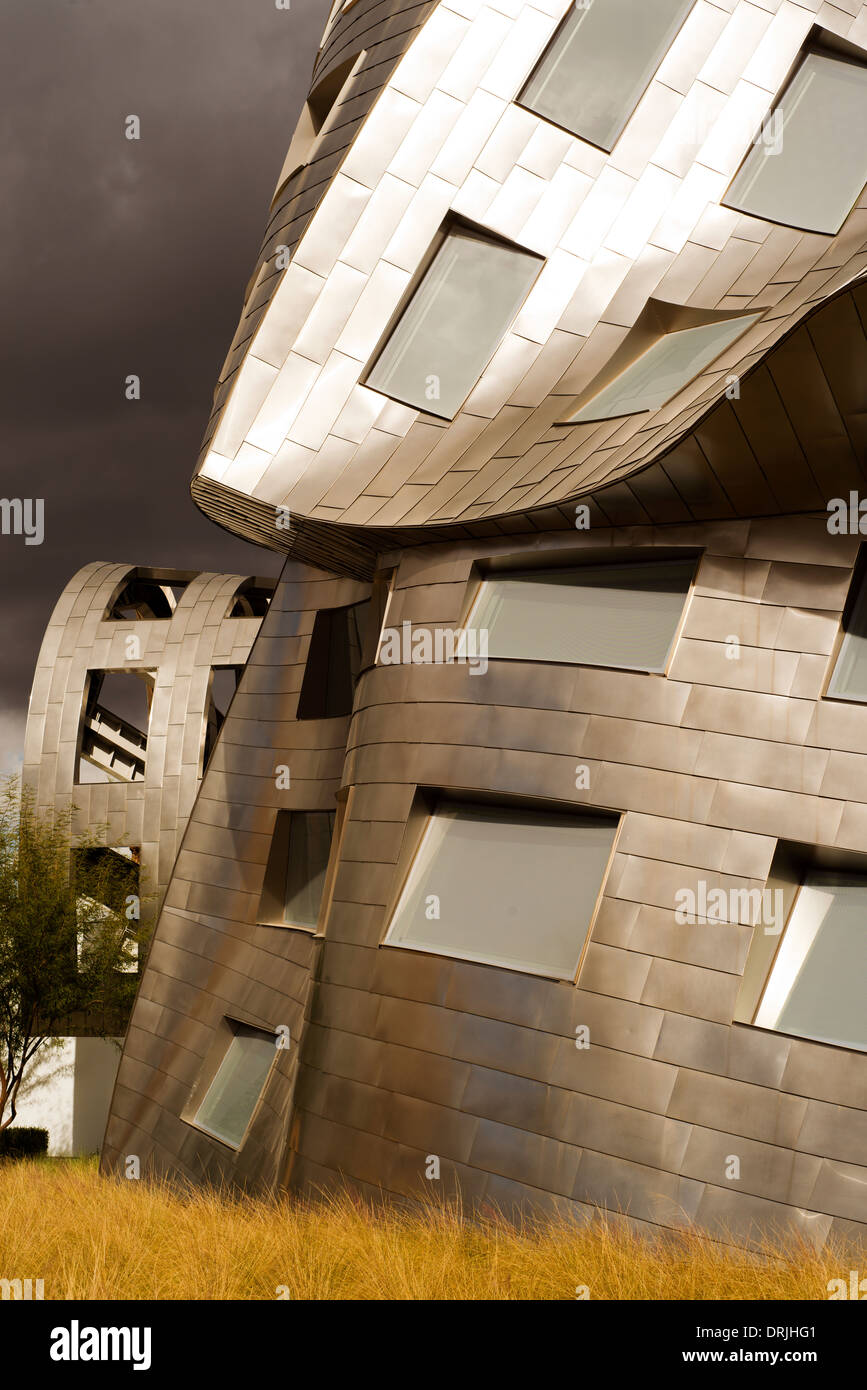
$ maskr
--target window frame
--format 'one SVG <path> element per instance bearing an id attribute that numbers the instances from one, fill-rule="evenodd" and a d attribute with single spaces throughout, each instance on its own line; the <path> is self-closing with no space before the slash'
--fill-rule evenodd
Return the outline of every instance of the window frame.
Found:
<path id="1" fill-rule="evenodd" d="M 867 706 L 867 696 L 862 698 L 833 690 L 832 687 L 835 673 L 840 662 L 849 633 L 846 623 L 852 620 L 856 606 L 862 594 L 867 605 L 867 542 L 859 545 L 835 638 L 828 660 L 828 664 L 819 699 L 862 707 Z"/>
<path id="2" fill-rule="evenodd" d="M 651 86 L 672 44 L 680 33 L 696 6 L 696 0 L 690 0 L 677 27 L 672 34 L 667 47 L 663 49 L 647 80 L 607 146 L 576 131 L 538 110 L 523 100 L 524 94 L 544 64 L 549 54 L 577 7 L 572 0 L 519 89 L 513 104 L 549 125 L 607 155 L 612 154 Z M 641 0 L 641 3 L 652 4 L 654 0 Z"/>
<path id="3" fill-rule="evenodd" d="M 533 573 L 569 569 L 598 569 L 603 567 L 693 562 L 693 571 L 663 669 L 656 671 L 643 666 L 612 666 L 586 662 L 570 662 L 554 659 L 545 660 L 530 656 L 525 657 L 488 655 L 488 662 L 500 661 L 512 663 L 525 662 L 532 664 L 639 674 L 659 679 L 667 679 L 691 605 L 704 552 L 695 546 L 658 548 L 660 552 L 646 557 L 635 549 L 612 548 L 548 553 L 543 562 L 528 567 L 525 557 L 511 556 L 502 563 L 481 561 L 474 564 L 465 591 L 459 628 L 469 628 L 472 624 L 472 616 L 478 607 L 486 582 L 493 578 L 524 577 Z"/>
<path id="4" fill-rule="evenodd" d="M 800 223 L 793 223 L 752 211 L 729 201 L 730 196 L 746 165 L 755 151 L 765 124 L 780 107 L 781 103 L 809 57 L 815 56 L 863 69 L 867 82 L 867 52 L 830 31 L 815 27 L 799 50 L 784 80 L 774 95 L 750 143 L 720 199 L 719 205 L 739 215 L 753 218 L 771 225 L 797 230 L 807 235 L 837 237 L 867 188 L 867 178 L 835 231 L 818 230 Z"/>
<path id="5" fill-rule="evenodd" d="M 429 416 L 439 422 L 451 423 L 459 417 L 472 393 L 477 387 L 534 289 L 547 262 L 546 256 L 451 211 L 446 216 L 422 256 L 386 326 L 359 376 L 359 384 L 406 409 L 417 411 L 422 418 Z M 505 247 L 538 263 L 536 272 L 506 329 L 486 357 L 484 365 L 452 415 L 429 408 L 435 401 L 424 407 L 406 401 L 371 383 L 370 378 L 394 334 L 410 310 L 417 293 L 444 244 L 453 232 L 480 241 Z"/>
<path id="6" fill-rule="evenodd" d="M 180 1117 L 184 1122 L 212 1141 L 222 1145 L 233 1153 L 239 1153 L 247 1141 L 274 1070 L 281 1049 L 277 1046 L 278 1034 L 267 1027 L 228 1013 L 222 1018 L 203 1067 Z M 274 1039 L 274 1055 L 261 1084 L 257 1098 L 248 1118 L 242 1136 L 237 1144 L 203 1124 L 198 1117 L 214 1084 L 235 1040 L 240 1036 L 242 1028 Z"/>
<path id="7" fill-rule="evenodd" d="M 443 786 L 436 787 L 417 785 L 407 819 L 393 880 L 393 888 L 386 906 L 378 949 L 405 951 L 459 964 L 515 973 L 574 987 L 578 984 L 616 855 L 625 817 L 622 809 L 544 797 L 534 797 Z M 573 976 L 553 975 L 528 965 L 457 954 L 453 951 L 388 939 L 399 909 L 411 884 L 415 868 L 442 803 L 466 804 L 469 809 L 485 807 L 506 812 L 562 815 L 565 820 L 610 819 L 613 829 L 612 842 L 580 946 Z"/>

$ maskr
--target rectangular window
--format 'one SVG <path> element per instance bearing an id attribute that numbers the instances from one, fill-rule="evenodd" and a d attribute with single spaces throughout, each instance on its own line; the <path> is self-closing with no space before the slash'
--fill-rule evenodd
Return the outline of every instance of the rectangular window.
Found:
<path id="1" fill-rule="evenodd" d="M 366 379 L 366 385 L 406 404 L 446 419 L 452 419 L 472 390 L 517 313 L 542 265 L 542 257 L 457 225 L 449 230 Z"/>
<path id="2" fill-rule="evenodd" d="M 316 930 L 335 824 L 335 813 L 328 811 L 278 811 L 258 917 L 261 924 L 289 926 Z"/>
<path id="3" fill-rule="evenodd" d="M 867 150 L 863 139 L 867 121 L 867 64 L 822 52 L 808 52 L 780 99 L 773 114 L 751 148 L 724 199 L 725 206 L 765 219 L 820 233 L 837 234 L 867 181 Z"/>
<path id="4" fill-rule="evenodd" d="M 585 566 L 494 575 L 484 579 L 466 626 L 487 634 L 489 658 L 559 662 L 659 672 L 665 671 L 697 562 L 693 559 Z"/>
<path id="5" fill-rule="evenodd" d="M 867 703 L 867 586 L 864 567 L 860 563 L 843 620 L 844 633 L 827 691 L 827 696 Z"/>
<path id="6" fill-rule="evenodd" d="M 867 1051 L 867 1014 L 864 991 L 867 974 L 867 876 L 813 871 L 805 875 L 768 974 L 753 1021 L 758 1026 L 806 1038 Z"/>
<path id="7" fill-rule="evenodd" d="M 686 385 L 698 375 L 752 324 L 761 316 L 751 314 L 667 333 L 655 342 L 564 423 L 570 424 L 591 422 L 655 410 L 667 403 Z"/>
<path id="8" fill-rule="evenodd" d="M 574 980 L 618 827 L 616 818 L 483 805 L 442 800 L 430 818 L 386 936 L 386 943 L 559 979 Z"/>
<path id="9" fill-rule="evenodd" d="M 607 151 L 611 151 L 692 6 L 693 0 L 577 0 L 566 16 L 520 94 L 519 103 L 557 125 Z"/>
<path id="10" fill-rule="evenodd" d="M 318 610 L 315 617 L 297 708 L 298 720 L 344 717 L 352 712 L 355 682 L 360 672 L 364 629 L 369 607 L 369 599 L 361 603 L 339 608 Z"/>
<path id="11" fill-rule="evenodd" d="M 238 1023 L 233 1023 L 234 1036 L 196 1114 L 196 1124 L 235 1149 L 240 1146 L 262 1091 L 276 1052 L 275 1035 Z"/>

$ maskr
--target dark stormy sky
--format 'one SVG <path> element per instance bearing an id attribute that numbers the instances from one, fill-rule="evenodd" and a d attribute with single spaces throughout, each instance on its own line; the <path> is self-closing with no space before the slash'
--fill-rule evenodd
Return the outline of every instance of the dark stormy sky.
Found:
<path id="1" fill-rule="evenodd" d="M 0 355 L 0 497 L 45 498 L 45 540 L 37 547 L 14 535 L 0 536 L 0 768 L 19 761 L 30 682 L 45 624 L 64 584 L 81 565 L 95 559 L 249 573 L 277 573 L 279 557 L 239 541 L 203 518 L 187 492 L 216 379 L 237 322 L 243 291 L 257 252 L 273 187 L 306 91 L 329 0 L 291 0 L 291 10 L 277 9 L 276 0 L 0 0 Z M 142 378 L 142 400 L 127 402 L 123 380 L 133 372 Z M 140 116 L 141 139 L 134 143 L 123 136 L 127 115 Z"/>

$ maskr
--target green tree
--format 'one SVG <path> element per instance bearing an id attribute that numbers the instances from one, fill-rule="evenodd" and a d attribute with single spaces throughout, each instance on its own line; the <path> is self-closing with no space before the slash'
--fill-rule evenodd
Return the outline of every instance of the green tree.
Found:
<path id="1" fill-rule="evenodd" d="M 123 1032 L 138 982 L 138 959 L 145 946 L 137 863 L 100 843 L 98 832 L 75 836 L 72 829 L 76 807 L 37 812 L 33 794 L 12 778 L 0 786 L 0 1133 L 14 1121 L 21 1084 L 35 1056 L 59 1037 L 76 1031 L 107 1038 Z"/>

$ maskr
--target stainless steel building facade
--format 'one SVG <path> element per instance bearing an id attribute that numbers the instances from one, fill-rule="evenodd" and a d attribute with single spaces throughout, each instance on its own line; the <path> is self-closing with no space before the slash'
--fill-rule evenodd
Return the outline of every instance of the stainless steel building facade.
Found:
<path id="1" fill-rule="evenodd" d="M 860 557 L 867 409 L 867 165 L 860 136 L 867 109 L 867 6 L 786 0 L 439 1 L 336 0 L 276 193 L 191 490 L 219 524 L 288 556 L 189 813 L 126 1039 L 102 1160 L 108 1171 L 134 1153 L 156 1172 L 302 1190 L 348 1179 L 371 1194 L 460 1189 L 470 1200 L 584 1212 L 602 1204 L 649 1226 L 691 1221 L 741 1234 L 792 1224 L 814 1241 L 867 1228 L 867 794 L 867 610 Z"/>

